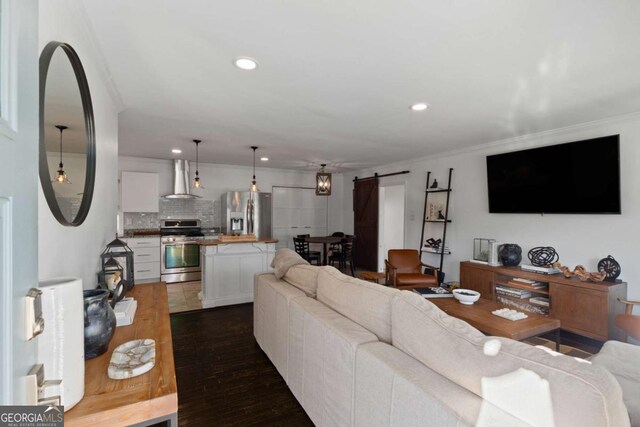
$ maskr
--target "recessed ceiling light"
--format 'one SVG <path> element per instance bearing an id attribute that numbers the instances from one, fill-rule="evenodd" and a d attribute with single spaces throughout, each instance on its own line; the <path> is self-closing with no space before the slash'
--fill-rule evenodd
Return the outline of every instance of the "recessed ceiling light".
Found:
<path id="1" fill-rule="evenodd" d="M 260 160 L 264 162 L 268 161 L 270 159 L 267 157 L 261 157 Z"/>
<path id="2" fill-rule="evenodd" d="M 429 105 L 427 103 L 421 102 L 422 103 L 417 103 L 412 105 L 411 108 L 414 111 L 423 111 L 427 109 L 428 109 Z"/>
<path id="3" fill-rule="evenodd" d="M 258 66 L 258 65 L 257 61 L 251 58 L 247 57 L 239 57 L 234 60 L 234 65 L 239 68 L 243 70 L 255 70 Z"/>
<path id="4" fill-rule="evenodd" d="M 177 154 L 181 154 L 182 152 L 182 150 L 180 149 L 172 149 L 172 151 L 171 149 L 172 153 Z"/>

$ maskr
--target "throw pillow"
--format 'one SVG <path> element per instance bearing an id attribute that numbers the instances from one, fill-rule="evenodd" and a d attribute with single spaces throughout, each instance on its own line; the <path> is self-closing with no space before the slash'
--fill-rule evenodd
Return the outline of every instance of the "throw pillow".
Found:
<path id="1" fill-rule="evenodd" d="M 277 250 L 273 260 L 270 267 L 274 268 L 274 273 L 277 279 L 281 279 L 286 273 L 289 269 L 295 265 L 309 265 L 309 262 L 307 261 L 295 252 L 287 248 L 284 248 Z"/>

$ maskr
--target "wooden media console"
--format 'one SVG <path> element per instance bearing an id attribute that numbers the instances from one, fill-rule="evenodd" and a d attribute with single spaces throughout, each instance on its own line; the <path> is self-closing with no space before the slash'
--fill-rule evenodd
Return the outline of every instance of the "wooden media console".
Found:
<path id="1" fill-rule="evenodd" d="M 521 311 L 535 311 L 561 321 L 561 329 L 602 341 L 614 339 L 623 340 L 623 334 L 614 324 L 615 315 L 624 313 L 624 305 L 617 300 L 627 298 L 627 283 L 622 281 L 612 282 L 583 282 L 575 278 L 566 279 L 562 274 L 548 275 L 525 271 L 517 267 L 496 267 L 467 261 L 460 264 L 460 282 L 462 288 L 475 290 L 481 293 L 481 297 Z M 504 287 L 531 292 L 531 297 L 518 298 L 506 295 Z M 512 279 L 523 279 L 548 284 L 546 288 L 534 288 L 524 283 L 520 285 Z M 528 299 L 536 297 L 548 298 L 548 307 L 541 307 L 530 303 Z"/>

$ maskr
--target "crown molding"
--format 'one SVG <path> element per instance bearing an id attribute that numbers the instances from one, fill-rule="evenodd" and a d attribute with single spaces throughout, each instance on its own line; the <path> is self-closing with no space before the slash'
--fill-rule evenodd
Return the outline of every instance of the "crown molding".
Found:
<path id="1" fill-rule="evenodd" d="M 640 121 L 640 111 L 607 118 L 600 119 L 559 128 L 497 140 L 468 147 L 454 150 L 445 151 L 413 159 L 399 161 L 370 168 L 360 170 L 355 174 L 359 175 L 368 171 L 391 168 L 404 167 L 428 161 L 485 151 L 495 151 L 507 148 L 511 150 L 531 148 L 552 144 L 548 140 L 558 136 L 569 135 L 576 132 L 592 130 L 595 128 L 636 121 Z M 593 138 L 606 135 L 593 135 Z"/>

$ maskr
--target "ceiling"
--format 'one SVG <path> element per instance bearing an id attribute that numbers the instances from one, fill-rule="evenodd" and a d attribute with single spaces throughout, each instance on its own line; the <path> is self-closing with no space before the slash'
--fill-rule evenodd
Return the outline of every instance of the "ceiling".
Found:
<path id="1" fill-rule="evenodd" d="M 171 148 L 182 148 L 184 158 L 195 158 L 193 138 L 201 138 L 200 161 L 248 165 L 252 160 L 250 145 L 259 145 L 258 155 L 268 155 L 270 167 L 317 169 L 317 164 L 327 162 L 332 171 L 359 169 L 475 145 L 519 135 L 548 130 L 640 110 L 640 2 L 628 0 L 522 0 L 495 0 L 482 2 L 471 0 L 411 0 L 394 2 L 258 0 L 254 1 L 166 0 L 82 0 L 125 108 L 120 117 L 119 152 L 125 155 L 172 159 Z M 259 69 L 248 73 L 231 65 L 237 56 L 249 56 L 259 61 Z M 421 100 L 430 104 L 428 111 L 412 112 L 409 106 Z"/>

